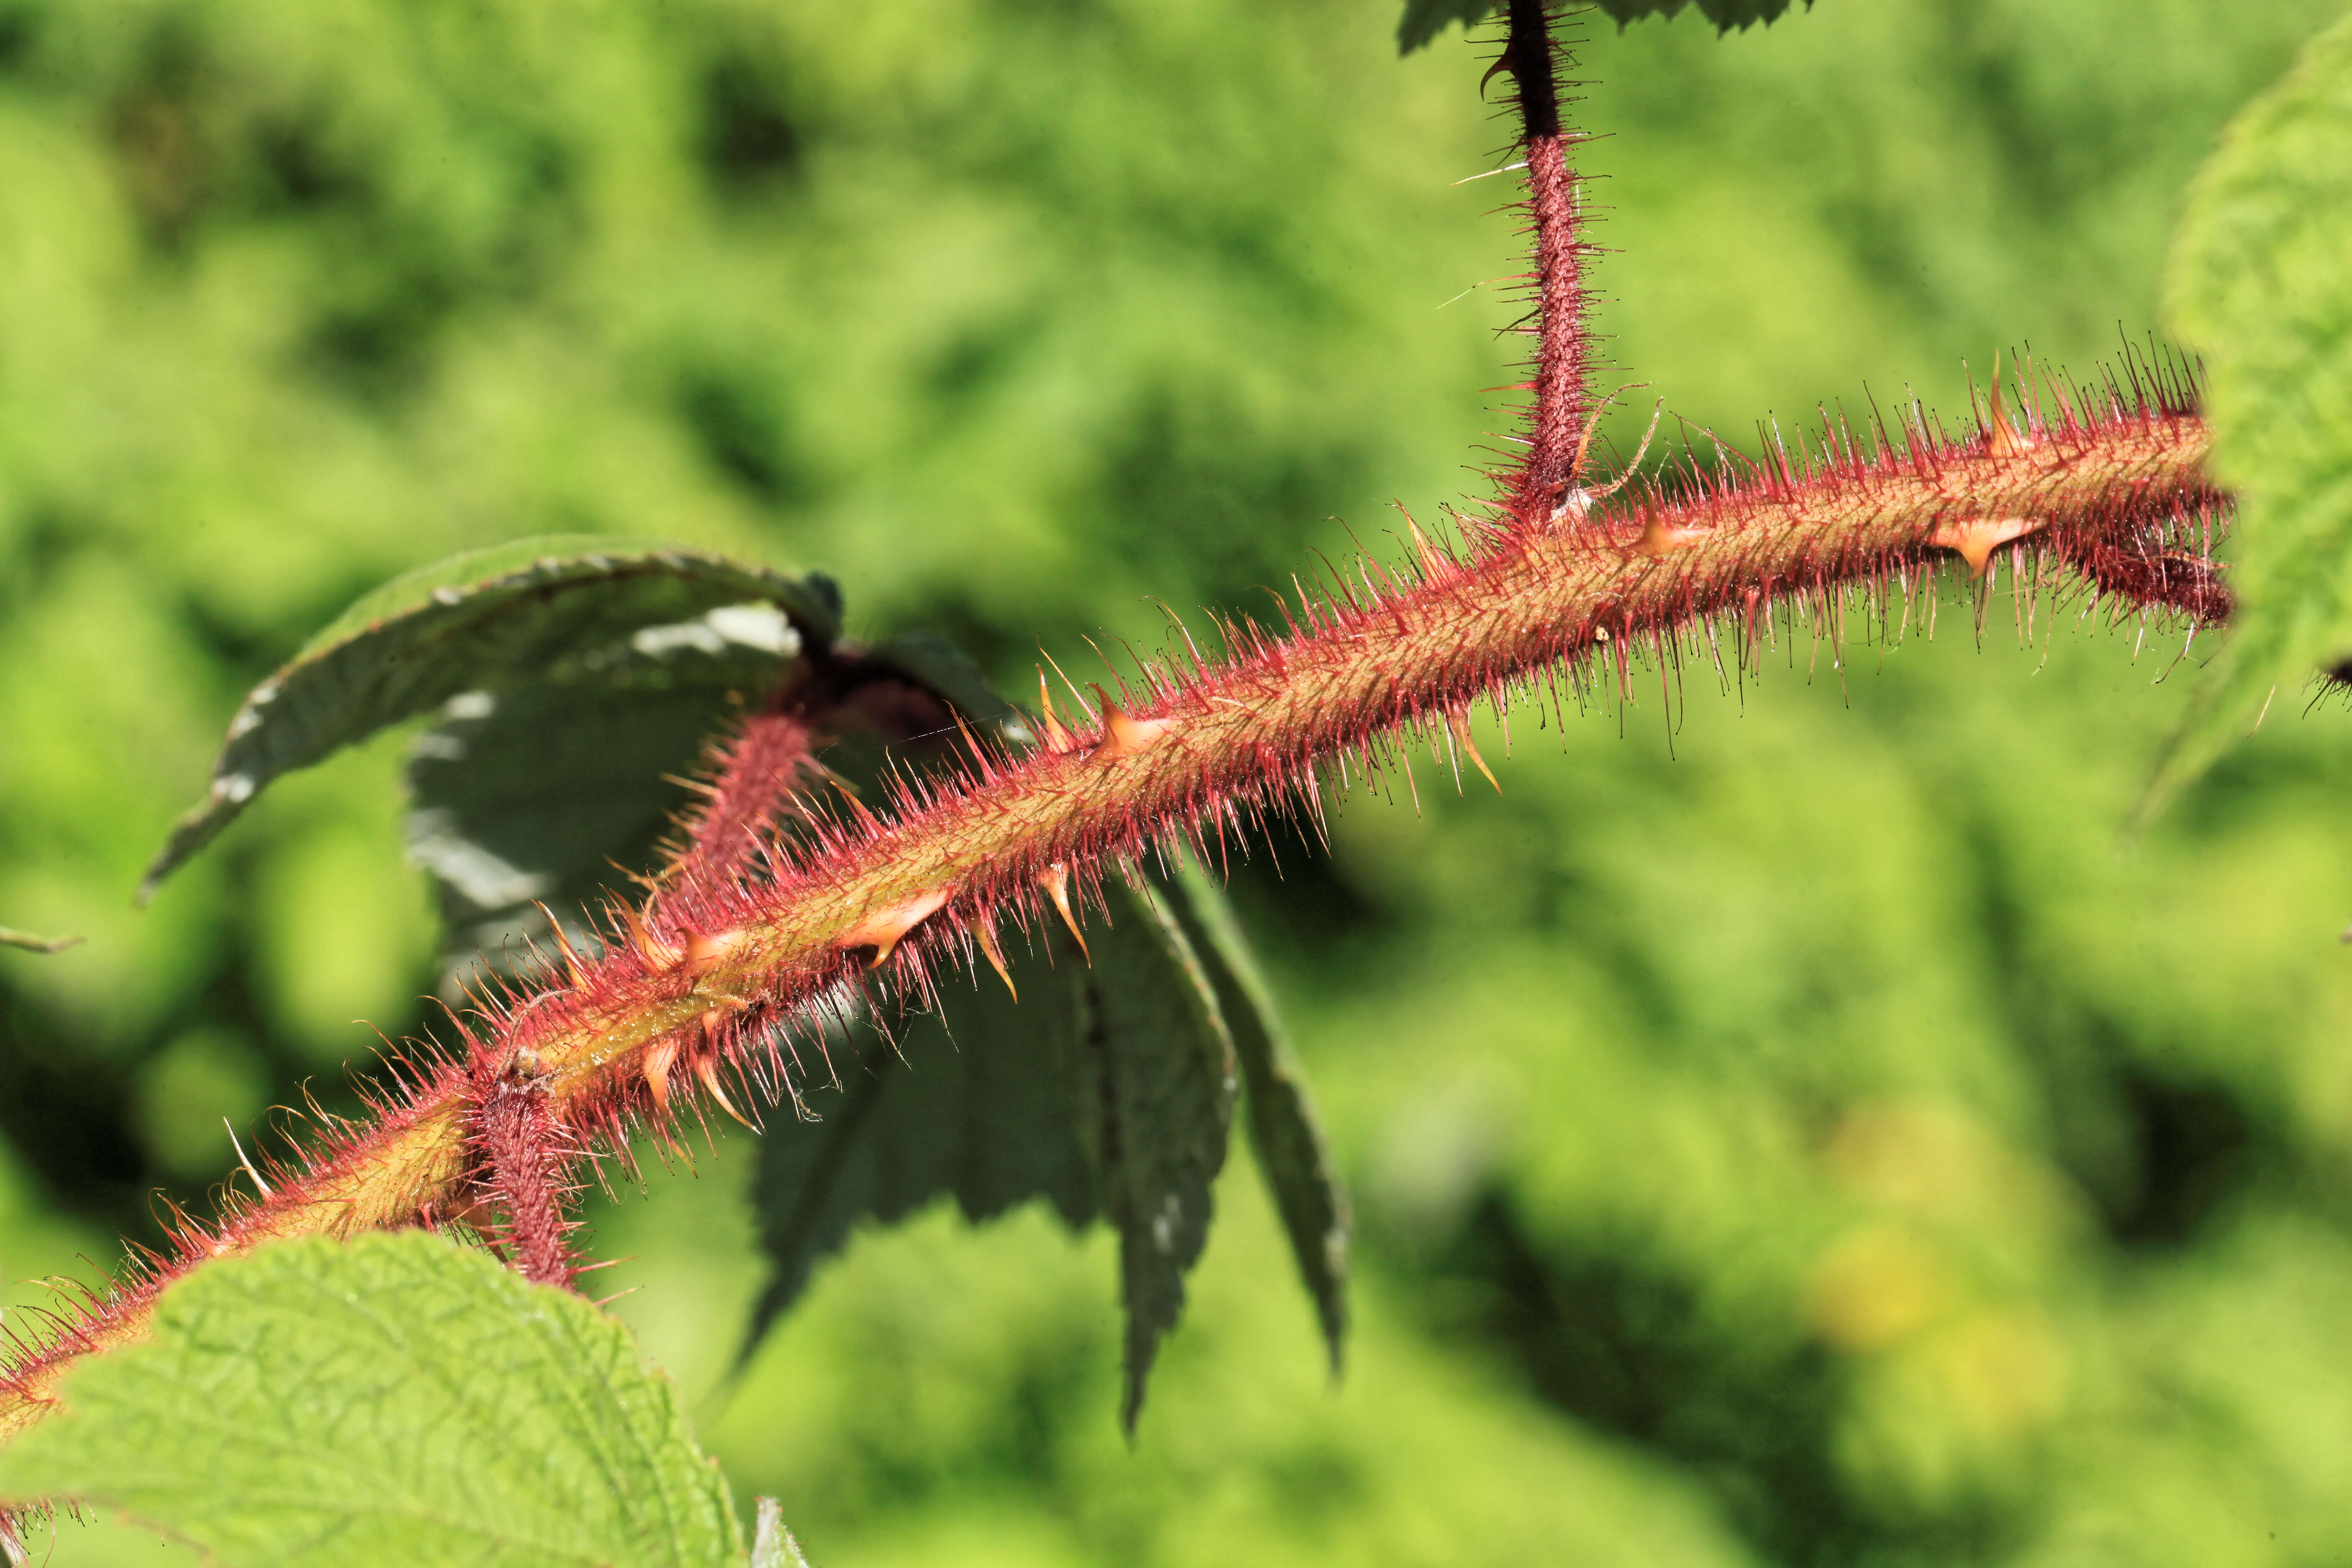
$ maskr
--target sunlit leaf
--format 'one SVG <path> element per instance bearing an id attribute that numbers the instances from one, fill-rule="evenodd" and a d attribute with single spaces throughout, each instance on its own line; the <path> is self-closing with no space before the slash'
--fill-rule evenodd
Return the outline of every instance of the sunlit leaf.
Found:
<path id="1" fill-rule="evenodd" d="M 89 1361 L 63 1384 L 64 1415 L 43 1423 L 0 1451 L 0 1496 L 17 1502 L 62 1498 L 119 1509 L 236 1568 L 425 1563 L 554 1568 L 623 1563 L 701 1568 L 743 1560 L 744 1549 L 724 1478 L 696 1447 L 682 1399 L 666 1376 L 644 1364 L 626 1329 L 576 1295 L 529 1283 L 486 1255 L 424 1232 L 286 1242 L 202 1268 L 160 1299 L 152 1341 Z"/>
<path id="2" fill-rule="evenodd" d="M 232 723 L 205 800 L 181 819 L 146 874 L 142 896 L 219 832 L 271 781 L 398 721 L 428 712 L 463 693 L 526 684 L 574 668 L 592 675 L 595 658 L 766 638 L 779 657 L 829 644 L 836 633 L 839 605 L 832 584 L 681 549 L 585 538 L 550 538 L 457 556 L 395 580 L 362 598 L 248 697 Z"/>
<path id="3" fill-rule="evenodd" d="M 2236 630 L 2209 672 L 2194 713 L 2159 772 L 2158 799 L 2189 780 L 2261 716 L 2281 687 L 2301 687 L 2314 668 L 2352 655 L 2352 20 L 2314 39 L 2286 77 L 2241 112 L 2190 190 L 2172 256 L 2168 302 L 2176 331 L 2205 359 L 2214 477 L 2238 493 L 2232 584 L 2240 601 Z"/>

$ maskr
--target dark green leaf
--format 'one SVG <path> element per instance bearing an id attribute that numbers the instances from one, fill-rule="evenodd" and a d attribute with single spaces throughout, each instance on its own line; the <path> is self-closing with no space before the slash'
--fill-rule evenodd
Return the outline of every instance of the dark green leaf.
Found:
<path id="1" fill-rule="evenodd" d="M 1106 1089 L 1101 1165 L 1106 1211 L 1120 1233 L 1122 1297 L 1127 1315 L 1126 1384 L 1121 1419 L 1131 1431 L 1141 1406 L 1148 1375 L 1160 1338 L 1176 1322 L 1184 1300 L 1183 1279 L 1204 1247 L 1212 1215 L 1212 1184 L 1224 1159 L 1235 1084 L 1233 1046 L 1208 980 L 1189 942 L 1156 899 L 1112 880 L 1104 889 L 1111 921 L 1090 940 L 1096 955 L 1089 990 L 1096 1005 L 1092 1040 L 1101 1055 Z"/>
<path id="2" fill-rule="evenodd" d="M 575 943 L 593 943 L 583 914 L 603 893 L 630 893 L 629 873 L 649 871 L 660 841 L 690 795 L 676 780 L 693 773 L 710 737 L 732 719 L 740 707 L 731 687 L 684 680 L 671 687 L 548 683 L 497 692 L 469 692 L 446 705 L 444 719 L 418 739 L 407 773 L 413 805 L 406 826 L 411 858 L 434 877 L 446 933 L 446 959 L 464 972 L 478 960 L 490 971 L 510 972 L 530 942 L 550 934 L 541 901 L 561 920 Z"/>
<path id="3" fill-rule="evenodd" d="M 1183 933 L 1150 899 L 1115 882 L 1105 889 L 1111 918 L 1090 928 L 1091 968 L 1065 933 L 1051 933 L 1044 954 L 1013 963 L 1018 1005 L 984 973 L 975 992 L 951 991 L 940 1013 L 906 1020 L 895 1052 L 862 1028 L 844 1051 L 841 1099 L 816 1096 L 824 1121 L 773 1125 L 763 1141 L 756 1195 L 773 1276 L 755 1311 L 745 1352 L 804 1289 L 814 1265 L 841 1247 L 862 1219 L 895 1223 L 948 1194 L 974 1222 L 1042 1197 L 1075 1229 L 1101 1215 L 1120 1232 L 1120 1284 L 1128 1321 L 1124 1421 L 1132 1426 L 1158 1342 L 1181 1311 L 1184 1275 L 1201 1255 L 1212 1213 L 1211 1185 L 1223 1162 L 1234 1089 L 1233 1050 L 1208 978 Z"/>
<path id="4" fill-rule="evenodd" d="M 1346 1286 L 1350 1223 L 1348 1200 L 1271 997 L 1221 889 L 1199 868 L 1189 868 L 1171 883 L 1163 885 L 1167 900 L 1211 981 L 1242 1069 L 1248 1133 L 1317 1310 L 1335 1373 L 1340 1367 L 1347 1321 Z"/>
<path id="5" fill-rule="evenodd" d="M 2151 805 L 2192 777 L 2261 716 L 2280 684 L 2300 685 L 2314 668 L 2352 655 L 2352 20 L 2314 39 L 2287 76 L 2241 112 L 2190 190 L 2171 259 L 2168 304 L 2176 331 L 2206 362 L 2214 477 L 2239 495 L 2232 585 L 2240 601 L 2235 630 L 2201 686 L 2194 712 L 2159 773 Z"/>
<path id="6" fill-rule="evenodd" d="M 1598 7 L 1622 26 L 1652 16 L 1669 19 L 1693 5 L 1722 33 L 1775 21 L 1789 9 L 1792 0 L 1598 0 Z M 1457 22 L 1470 28 L 1500 8 L 1499 0 L 1406 0 L 1397 33 L 1401 53 L 1409 53 L 1428 44 L 1450 24 Z M 1809 9 L 1813 0 L 1803 0 Z"/>
<path id="7" fill-rule="evenodd" d="M 626 1330 L 578 1296 L 528 1283 L 485 1255 L 423 1232 L 285 1242 L 204 1267 L 161 1297 L 152 1341 L 90 1360 L 63 1384 L 66 1414 L 40 1424 L 0 1452 L 0 1496 L 16 1501 L 64 1497 L 119 1508 L 237 1568 L 394 1563 L 553 1568 L 622 1563 L 704 1568 L 744 1559 L 726 1481 L 696 1447 L 681 1398 L 665 1375 L 644 1365 Z"/>
<path id="8" fill-rule="evenodd" d="M 1406 0 L 1397 36 L 1401 54 L 1408 54 L 1427 45 L 1450 24 L 1458 22 L 1466 28 L 1473 26 L 1497 9 L 1497 0 Z"/>
<path id="9" fill-rule="evenodd" d="M 1089 1049 L 1087 970 L 1066 936 L 1055 935 L 1049 958 L 1013 965 L 1023 995 L 1017 1006 L 992 974 L 981 974 L 977 990 L 950 990 L 938 1012 L 908 1018 L 898 1027 L 896 1049 L 864 1025 L 837 1047 L 843 1090 L 814 1097 L 824 1120 L 772 1121 L 762 1141 L 755 1195 L 772 1274 L 748 1330 L 746 1353 L 803 1289 L 815 1265 L 842 1247 L 859 1220 L 895 1223 L 951 1194 L 969 1220 L 982 1221 L 1034 1197 L 1045 1198 L 1072 1228 L 1084 1227 L 1097 1213 L 1095 1160 L 1102 1095 Z"/>
<path id="10" fill-rule="evenodd" d="M 1695 8 L 1722 33 L 1771 23 L 1789 10 L 1793 0 L 1596 0 L 1601 9 L 1622 26 L 1653 16 L 1671 19 L 1688 6 Z M 1809 10 L 1813 0 L 1803 0 Z"/>
<path id="11" fill-rule="evenodd" d="M 778 654 L 829 645 L 837 632 L 838 597 L 831 584 L 675 548 L 583 538 L 528 541 L 451 559 L 395 580 L 363 597 L 249 697 L 230 727 L 206 799 L 181 820 L 147 873 L 142 896 L 215 835 L 269 782 L 394 723 L 432 710 L 462 693 L 510 687 L 572 670 L 593 676 L 598 658 L 767 637 Z M 773 605 L 786 619 L 761 618 L 751 606 Z"/>

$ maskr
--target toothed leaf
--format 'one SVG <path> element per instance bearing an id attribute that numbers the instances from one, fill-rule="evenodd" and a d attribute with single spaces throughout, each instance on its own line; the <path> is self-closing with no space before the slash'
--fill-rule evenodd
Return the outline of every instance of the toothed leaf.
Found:
<path id="1" fill-rule="evenodd" d="M 1090 1223 L 1098 1210 L 1091 1127 L 1099 1120 L 1101 1092 L 1087 1039 L 1090 1020 L 1085 963 L 1066 936 L 1057 936 L 1053 959 L 1013 963 L 1021 1000 L 1017 1006 L 993 973 L 980 973 L 976 989 L 949 988 L 940 1010 L 897 1025 L 896 1049 L 862 1026 L 839 1063 L 845 1089 L 812 1100 L 822 1121 L 772 1119 L 761 1144 L 753 1195 L 772 1273 L 748 1329 L 746 1353 L 802 1293 L 815 1266 L 845 1245 L 854 1226 L 866 1218 L 889 1225 L 920 1211 L 943 1194 L 953 1196 L 966 1217 L 978 1223 L 1036 1197 L 1045 1200 L 1074 1230 Z"/>
<path id="2" fill-rule="evenodd" d="M 1474 26 L 1497 9 L 1497 0 L 1406 0 L 1397 33 L 1400 53 L 1405 55 L 1428 45 L 1448 26 L 1457 22 L 1466 28 Z"/>
<path id="3" fill-rule="evenodd" d="M 746 1354 L 862 1220 L 896 1223 L 947 1194 L 975 1222 L 1041 1198 L 1075 1229 L 1102 1216 L 1120 1233 L 1120 1291 L 1128 1320 L 1123 1420 L 1132 1426 L 1159 1342 L 1181 1313 L 1184 1278 L 1204 1245 L 1212 1213 L 1211 1185 L 1224 1159 L 1235 1085 L 1234 1050 L 1205 970 L 1181 929 L 1150 899 L 1114 882 L 1104 889 L 1112 918 L 1089 924 L 1090 966 L 1066 933 L 1050 934 L 1051 953 L 1013 962 L 1018 1005 L 984 972 L 975 992 L 952 987 L 940 1014 L 905 1021 L 895 1050 L 863 1029 L 841 1095 L 814 1098 L 822 1121 L 773 1124 L 762 1142 L 755 1194 L 772 1275 L 749 1328 Z"/>
<path id="4" fill-rule="evenodd" d="M 14 1501 L 67 1498 L 119 1509 L 238 1568 L 380 1563 L 521 1565 L 709 1564 L 743 1560 L 744 1549 L 724 1478 L 697 1449 L 681 1397 L 665 1375 L 646 1366 L 626 1330 L 574 1294 L 530 1284 L 487 1256 L 425 1233 L 283 1242 L 204 1267 L 162 1295 L 151 1340 L 87 1362 L 62 1384 L 64 1410 L 0 1450 L 0 1496 Z"/>
<path id="5" fill-rule="evenodd" d="M 1693 6 L 1722 33 L 1772 22 L 1788 11 L 1793 0 L 1598 0 L 1599 8 L 1622 26 L 1651 16 L 1670 18 Z M 1401 53 L 1410 53 L 1431 43 L 1448 25 L 1458 22 L 1467 29 L 1500 9 L 1499 0 L 1406 0 L 1397 32 Z M 1803 0 L 1809 9 L 1812 0 Z"/>
<path id="6" fill-rule="evenodd" d="M 2255 721 L 2275 689 L 2304 685 L 2314 668 L 2352 656 L 2352 19 L 2312 41 L 2286 76 L 2240 113 L 2191 188 L 2171 259 L 2168 300 L 2174 328 L 2205 360 L 2213 477 L 2238 493 L 2241 520 L 2233 533 L 2238 616 L 2231 640 L 2209 671 L 2192 717 L 2158 773 L 2158 795 L 2183 784 Z"/>
<path id="7" fill-rule="evenodd" d="M 1104 1209 L 1120 1233 L 1122 1300 L 1127 1313 L 1126 1380 L 1121 1422 L 1133 1429 L 1160 1340 L 1181 1313 L 1184 1277 L 1205 1246 L 1212 1215 L 1212 1184 L 1224 1159 L 1235 1085 L 1234 1048 L 1213 992 L 1192 947 L 1156 899 L 1111 881 L 1104 889 L 1111 920 L 1089 939 L 1096 957 L 1089 987 L 1094 1002 L 1094 1039 L 1104 1061 L 1106 1117 L 1101 1135 Z"/>
<path id="8" fill-rule="evenodd" d="M 1222 891 L 1200 869 L 1190 868 L 1161 889 L 1212 984 L 1241 1069 L 1248 1134 L 1314 1304 L 1335 1373 L 1341 1364 L 1348 1314 L 1346 1293 L 1350 1221 L 1348 1199 L 1267 988 Z"/>
<path id="9" fill-rule="evenodd" d="M 1596 0 L 1600 9 L 1622 26 L 1654 16 L 1670 20 L 1686 8 L 1695 9 L 1723 34 L 1758 25 L 1769 25 L 1790 10 L 1793 0 Z M 1808 10 L 1813 0 L 1802 0 Z"/>
<path id="10" fill-rule="evenodd" d="M 182 818 L 147 872 L 142 896 L 216 835 L 270 782 L 394 723 L 427 712 L 463 692 L 506 688 L 568 671 L 592 675 L 595 656 L 615 648 L 723 645 L 740 637 L 766 637 L 778 656 L 828 645 L 837 633 L 839 602 L 831 584 L 672 547 L 552 537 L 461 555 L 396 579 L 362 598 L 249 696 L 232 723 L 205 800 Z M 783 623 L 751 609 L 761 604 L 783 612 Z"/>

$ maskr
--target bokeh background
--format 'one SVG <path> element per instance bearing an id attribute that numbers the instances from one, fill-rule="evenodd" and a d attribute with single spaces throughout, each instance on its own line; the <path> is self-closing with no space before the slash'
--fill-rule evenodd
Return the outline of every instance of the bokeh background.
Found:
<path id="1" fill-rule="evenodd" d="M 2190 679 L 2177 637 L 2097 632 L 2044 610 L 2023 647 L 2003 595 L 1978 637 L 1958 585 L 1935 641 L 1784 658 L 1745 693 L 1516 725 L 1502 793 L 1349 801 L 1328 860 L 1286 842 L 1237 881 L 1358 1198 L 1357 1334 L 1334 1385 L 1245 1154 L 1134 1444 L 1117 1433 L 1112 1252 L 1034 1213 L 974 1231 L 947 1213 L 857 1241 L 738 1379 L 728 1371 L 758 1284 L 741 1136 L 593 1215 L 619 1310 L 684 1384 L 740 1494 L 776 1493 L 818 1563 L 2320 1564 L 2352 1554 L 2352 959 L 2346 714 L 2284 697 L 2261 733 L 2142 838 L 2122 826 Z M 242 693 L 362 588 L 445 552 L 552 529 L 671 537 L 837 574 L 857 633 L 942 629 L 1011 684 L 1090 633 L 1157 643 L 1168 603 L 1246 605 L 1292 570 L 1464 493 L 1508 366 L 1514 241 L 1493 121 L 1461 34 L 1400 62 L 1383 0 L 5 0 L 0 28 L 0 921 L 89 938 L 55 959 L 0 952 L 0 1267 L 15 1310 L 155 1227 L 151 1193 L 201 1196 L 246 1129 L 305 1080 L 332 1103 L 375 1037 L 421 1028 L 436 939 L 425 886 L 401 858 L 398 735 L 291 780 L 141 913 L 129 894 Z M 2325 0 L 1821 0 L 1811 13 L 1720 41 L 1696 18 L 1585 29 L 1609 356 L 1728 440 L 1838 398 L 1965 407 L 1961 365 L 2022 344 L 2082 374 L 2150 327 L 2176 194 L 2227 116 L 2339 7 Z M 110 1524 L 63 1531 L 58 1563 L 179 1561 L 149 1535 Z"/>

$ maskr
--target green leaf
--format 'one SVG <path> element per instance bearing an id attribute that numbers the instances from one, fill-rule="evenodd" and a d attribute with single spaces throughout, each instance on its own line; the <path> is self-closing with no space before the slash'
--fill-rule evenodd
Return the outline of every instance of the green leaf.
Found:
<path id="1" fill-rule="evenodd" d="M 711 739 L 785 679 L 798 663 L 782 612 L 738 607 L 708 618 L 598 647 L 560 662 L 551 678 L 530 685 L 461 693 L 444 705 L 441 721 L 416 739 L 406 774 L 412 803 L 407 826 L 411 858 L 433 875 L 447 935 L 445 963 L 459 973 L 475 965 L 503 973 L 517 967 L 526 942 L 550 934 L 545 903 L 576 943 L 592 952 L 596 941 L 583 913 L 604 894 L 635 895 L 632 877 L 648 872 L 690 792 L 680 780 L 698 772 Z"/>
<path id="2" fill-rule="evenodd" d="M 1074 1230 L 1095 1218 L 1101 1089 L 1089 1043 L 1090 1010 L 1086 968 L 1066 934 L 1048 936 L 1050 961 L 1013 963 L 1022 1000 L 1016 1005 L 992 973 L 979 974 L 976 990 L 950 990 L 938 1009 L 898 1025 L 895 1047 L 865 1024 L 837 1047 L 845 1088 L 819 1121 L 772 1121 L 761 1142 L 753 1197 L 772 1272 L 748 1330 L 745 1355 L 803 1290 L 816 1264 L 840 1248 L 858 1222 L 896 1223 L 949 1194 L 975 1224 L 1036 1197 L 1047 1201 Z"/>
<path id="3" fill-rule="evenodd" d="M 1789 9 L 1791 0 L 1598 0 L 1599 8 L 1622 26 L 1653 16 L 1670 19 L 1692 5 L 1722 33 L 1775 21 Z M 1428 44 L 1451 23 L 1471 28 L 1501 7 L 1498 0 L 1406 0 L 1397 33 L 1401 54 L 1408 54 Z M 1809 10 L 1813 0 L 1803 0 Z"/>
<path id="4" fill-rule="evenodd" d="M 1204 1247 L 1212 1215 L 1212 1184 L 1224 1159 L 1235 1087 L 1234 1048 L 1214 994 L 1192 945 L 1156 899 L 1113 880 L 1103 889 L 1111 921 L 1092 940 L 1096 967 L 1088 988 L 1094 1005 L 1093 1039 L 1101 1054 L 1106 1089 L 1101 1138 L 1104 1208 L 1120 1234 L 1121 1289 L 1127 1316 L 1126 1384 L 1121 1422 L 1133 1429 L 1160 1340 L 1179 1318 L 1184 1298 L 1183 1279 Z"/>
<path id="5" fill-rule="evenodd" d="M 677 780 L 693 773 L 709 742 L 738 711 L 734 688 L 688 680 L 671 686 L 607 687 L 584 683 L 547 683 L 497 692 L 467 692 L 446 706 L 443 720 L 418 738 L 406 773 L 413 805 L 406 824 L 410 857 L 433 877 L 446 933 L 445 962 L 459 976 L 476 966 L 503 973 L 518 967 L 527 942 L 542 942 L 551 932 L 542 902 L 576 944 L 593 952 L 595 940 L 584 914 L 604 893 L 631 894 L 630 874 L 649 871 L 663 838 L 690 794 Z"/>
<path id="6" fill-rule="evenodd" d="M 674 547 L 565 537 L 532 540 L 453 558 L 399 578 L 362 597 L 248 697 L 231 725 L 205 799 L 177 823 L 142 883 L 142 898 L 225 827 L 269 782 L 400 721 L 432 710 L 464 692 L 506 688 L 568 671 L 592 675 L 598 656 L 619 659 L 621 648 L 720 644 L 739 637 L 772 637 L 776 622 L 750 609 L 766 604 L 783 613 L 789 642 L 775 642 L 777 654 L 828 646 L 837 633 L 839 598 L 828 579 L 803 578 Z"/>
<path id="7" fill-rule="evenodd" d="M 1474 26 L 1497 9 L 1497 0 L 1406 0 L 1397 33 L 1400 54 L 1408 54 L 1431 43 L 1448 25 L 1458 22 L 1466 29 Z"/>
<path id="8" fill-rule="evenodd" d="M 626 1330 L 576 1295 L 528 1283 L 485 1255 L 423 1232 L 283 1242 L 201 1268 L 160 1298 L 152 1341 L 89 1360 L 63 1384 L 64 1415 L 41 1423 L 0 1452 L 0 1496 L 18 1502 L 63 1498 L 120 1509 L 236 1568 L 304 1564 L 710 1565 L 744 1561 L 744 1550 L 724 1478 L 697 1448 L 676 1386 L 643 1363 Z"/>
<path id="9" fill-rule="evenodd" d="M 810 1568 L 796 1540 L 783 1522 L 779 1503 L 772 1498 L 761 1497 L 757 1500 L 757 1522 L 751 1558 L 751 1568 Z"/>
<path id="10" fill-rule="evenodd" d="M 1597 0 L 1601 9 L 1622 26 L 1653 16 L 1670 20 L 1688 6 L 1693 6 L 1723 34 L 1758 25 L 1769 25 L 1789 11 L 1792 0 Z M 1804 0 L 1805 8 L 1810 9 L 1813 0 Z"/>
<path id="11" fill-rule="evenodd" d="M 947 1194 L 976 1223 L 1034 1198 L 1047 1201 L 1074 1230 L 1102 1215 L 1120 1232 L 1120 1294 L 1127 1316 L 1127 1372 L 1121 1419 L 1132 1427 L 1159 1342 L 1181 1313 L 1184 1277 L 1202 1251 L 1212 1215 L 1212 1184 L 1224 1160 L 1235 1085 L 1234 1050 L 1205 970 L 1183 933 L 1150 897 L 1114 882 L 1104 890 L 1111 919 L 1089 927 L 1090 967 L 1065 932 L 1048 933 L 1042 955 L 1013 963 L 1018 1004 L 986 973 L 972 992 L 950 991 L 939 1012 L 906 1020 L 894 1049 L 861 1029 L 859 1047 L 844 1047 L 845 1090 L 822 1121 L 773 1125 L 763 1141 L 754 1197 L 772 1271 L 747 1336 L 747 1352 L 804 1288 L 816 1264 L 841 1247 L 859 1222 L 896 1223 Z"/>
<path id="12" fill-rule="evenodd" d="M 1347 1264 L 1350 1230 L 1349 1205 L 1273 1002 L 1226 900 L 1213 881 L 1197 868 L 1189 867 L 1165 889 L 1168 902 L 1210 979 L 1241 1066 L 1248 1133 L 1316 1310 L 1335 1374 L 1340 1369 L 1347 1322 Z"/>
<path id="13" fill-rule="evenodd" d="M 2200 689 L 2192 715 L 2159 769 L 2151 805 L 2185 784 L 2261 715 L 2280 685 L 2301 685 L 2313 668 L 2352 654 L 2352 18 L 2313 39 L 2286 76 L 2238 114 L 2190 189 L 2170 260 L 2168 301 L 2173 330 L 2205 360 L 2214 478 L 2239 496 L 2232 586 L 2240 600 L 2236 628 Z"/>

